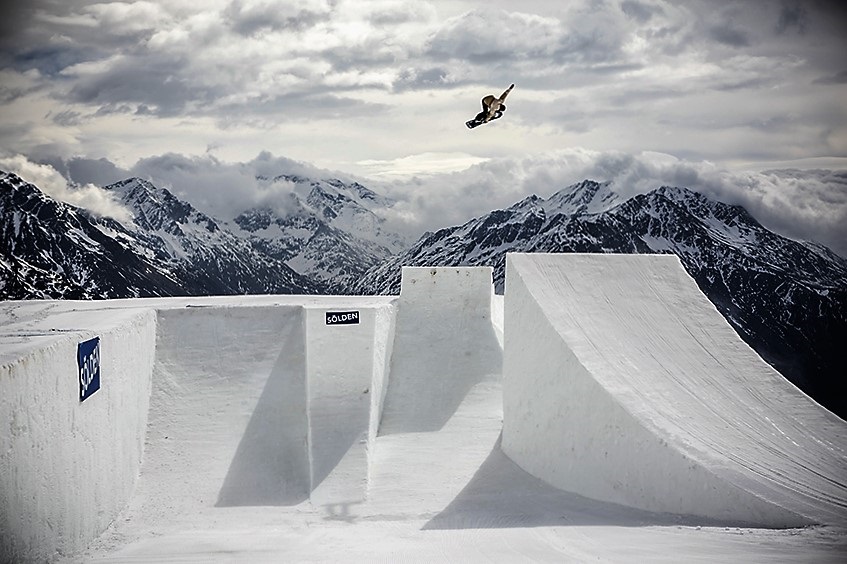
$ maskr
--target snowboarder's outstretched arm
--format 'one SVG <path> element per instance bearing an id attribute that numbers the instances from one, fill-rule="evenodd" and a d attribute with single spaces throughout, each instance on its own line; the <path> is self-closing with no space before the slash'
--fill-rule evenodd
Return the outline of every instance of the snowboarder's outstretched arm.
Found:
<path id="1" fill-rule="evenodd" d="M 500 95 L 499 100 L 502 104 L 503 103 L 508 95 L 514 87 L 516 85 L 512 84 Z"/>
<path id="2" fill-rule="evenodd" d="M 494 119 L 498 111 L 505 111 L 505 104 L 503 103 L 505 99 L 514 87 L 512 83 L 501 95 L 499 98 L 495 99 L 492 95 L 486 96 L 483 100 L 483 107 L 487 110 L 487 114 L 484 120 L 486 123 L 492 119 Z"/>

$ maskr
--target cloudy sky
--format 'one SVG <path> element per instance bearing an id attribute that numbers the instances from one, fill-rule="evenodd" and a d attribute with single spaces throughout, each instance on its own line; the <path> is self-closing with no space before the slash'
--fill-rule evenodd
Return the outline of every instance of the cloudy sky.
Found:
<path id="1" fill-rule="evenodd" d="M 461 0 L 173 0 L 126 2 L 87 2 L 79 0 L 29 0 L 6 3 L 0 26 L 0 169 L 15 171 L 79 205 L 97 206 L 96 187 L 135 174 L 169 187 L 211 213 L 224 216 L 261 199 L 254 175 L 296 171 L 354 177 L 400 201 L 392 218 L 412 232 L 455 224 L 535 193 L 543 197 L 584 178 L 613 181 L 619 191 L 633 193 L 668 183 L 687 186 L 728 202 L 745 205 L 764 224 L 790 237 L 818 240 L 847 257 L 847 9 L 844 2 L 817 0 L 575 0 L 564 2 L 541 0 L 469 2 Z M 504 119 L 470 131 L 464 127 L 485 94 L 497 94 L 515 82 Z"/>

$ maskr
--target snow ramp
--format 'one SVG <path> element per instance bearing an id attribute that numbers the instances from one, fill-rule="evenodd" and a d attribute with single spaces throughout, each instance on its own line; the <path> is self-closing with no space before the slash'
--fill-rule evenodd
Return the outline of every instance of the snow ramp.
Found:
<path id="1" fill-rule="evenodd" d="M 847 522 L 847 424 L 793 386 L 744 343 L 686 273 L 677 257 L 668 255 L 510 254 L 506 263 L 503 451 L 526 471 L 559 488 L 592 498 L 645 510 L 697 516 L 729 523 L 774 527 Z"/>
<path id="2" fill-rule="evenodd" d="M 434 432 L 444 427 L 474 387 L 483 383 L 499 382 L 501 377 L 502 354 L 492 317 L 493 292 L 491 267 L 403 267 L 401 289 L 397 305 L 397 314 L 389 381 L 379 431 L 380 435 L 415 432 Z"/>

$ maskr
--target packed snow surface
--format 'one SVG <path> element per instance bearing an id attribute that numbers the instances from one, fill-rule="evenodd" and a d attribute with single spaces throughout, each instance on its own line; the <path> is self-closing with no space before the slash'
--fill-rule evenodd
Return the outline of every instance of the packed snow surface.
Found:
<path id="1" fill-rule="evenodd" d="M 845 423 L 812 400 L 765 363 L 743 342 L 685 272 L 677 256 L 546 254 L 511 254 L 507 270 L 504 451 L 522 467 L 551 484 L 595 498 L 639 508 L 770 527 L 794 527 L 823 522 L 843 522 L 847 505 Z"/>
<path id="2" fill-rule="evenodd" d="M 505 301 L 492 293 L 490 268 L 406 268 L 400 297 L 308 297 L 276 296 L 76 302 L 8 302 L 0 304 L 2 376 L 12 382 L 23 357 L 52 354 L 56 343 L 120 326 L 136 311 L 155 312 L 155 345 L 142 465 L 127 505 L 87 548 L 45 555 L 62 561 L 109 562 L 451 561 L 476 562 L 843 562 L 847 554 L 845 424 L 785 383 L 735 337 L 709 334 L 717 325 L 716 312 L 679 267 L 649 258 L 617 273 L 584 257 L 567 264 L 542 257 L 518 260 L 519 284 L 507 285 Z M 763 518 L 746 520 L 735 514 L 692 510 L 667 498 L 706 499 L 678 488 L 684 470 L 672 461 L 682 455 L 715 480 L 710 486 L 729 488 Z M 327 325 L 326 312 L 358 311 L 359 325 Z M 586 417 L 577 421 L 548 409 L 558 398 Z M 77 408 L 115 400 L 102 389 Z M 20 458 L 3 443 L 0 463 L 14 465 Z M 623 451 L 604 469 L 598 449 Z M 72 522 L 77 508 L 59 505 L 54 510 Z M 573 372 L 551 382 L 549 373 L 560 366 Z M 534 358 L 522 358 L 533 342 L 541 346 Z M 658 446 L 670 452 L 668 464 L 657 458 Z M 631 436 L 643 440 L 644 450 L 625 443 Z M 533 401 L 545 403 L 547 411 L 527 410 Z M 26 394 L 18 394 L 13 414 L 26 402 Z M 568 459 L 570 444 L 586 450 Z M 628 291 L 636 292 L 633 304 L 623 303 Z M 33 461 L 34 471 L 53 471 Z M 736 381 L 710 380 L 712 373 Z M 89 480 L 112 480 L 107 472 Z"/>

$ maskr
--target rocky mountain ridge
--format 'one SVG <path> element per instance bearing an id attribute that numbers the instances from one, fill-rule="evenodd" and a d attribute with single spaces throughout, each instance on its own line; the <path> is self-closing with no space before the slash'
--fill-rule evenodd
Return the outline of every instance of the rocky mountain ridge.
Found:
<path id="1" fill-rule="evenodd" d="M 743 208 L 714 201 L 685 188 L 664 187 L 626 199 L 616 195 L 609 184 L 586 181 L 563 189 L 546 200 L 532 195 L 506 209 L 494 211 L 463 224 L 425 235 L 406 251 L 370 270 L 353 288 L 353 293 L 399 293 L 401 266 L 493 266 L 496 291 L 503 292 L 507 252 L 584 253 L 676 253 L 691 276 L 747 343 L 795 384 L 835 412 L 847 417 L 847 402 L 838 391 L 843 377 L 842 349 L 847 339 L 847 261 L 818 244 L 789 240 L 766 229 Z"/>
<path id="2" fill-rule="evenodd" d="M 131 178 L 106 187 L 133 215 L 132 221 L 125 224 L 111 218 L 97 217 L 86 211 L 55 200 L 13 174 L 0 173 L 0 217 L 3 227 L 2 259 L 0 263 L 0 294 L 5 299 L 81 299 L 253 293 L 319 293 L 325 290 L 321 284 L 297 273 L 283 262 L 257 252 L 247 243 L 220 227 L 217 222 L 167 191 L 141 179 Z"/>
<path id="3" fill-rule="evenodd" d="M 271 185 L 284 182 L 292 188 L 285 201 L 275 207 L 266 206 L 249 209 L 234 218 L 232 231 L 252 244 L 259 252 L 285 262 L 297 271 L 318 281 L 335 293 L 342 293 L 369 269 L 408 246 L 408 241 L 385 227 L 385 221 L 378 213 L 393 206 L 395 201 L 379 195 L 357 182 L 347 183 L 337 179 L 315 180 L 292 175 L 281 175 L 271 178 L 259 178 Z"/>

